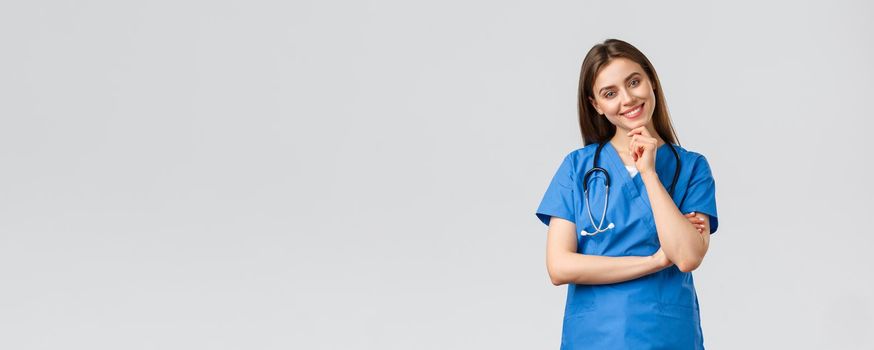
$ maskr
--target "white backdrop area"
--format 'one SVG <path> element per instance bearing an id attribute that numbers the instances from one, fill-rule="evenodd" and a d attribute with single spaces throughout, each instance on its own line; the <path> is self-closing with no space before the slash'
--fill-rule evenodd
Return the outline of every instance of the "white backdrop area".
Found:
<path id="1" fill-rule="evenodd" d="M 552 286 L 545 267 L 546 228 L 533 214 L 563 155 L 582 146 L 575 113 L 580 64 L 589 47 L 610 37 L 627 40 L 646 54 L 658 70 L 681 146 L 706 155 L 715 177 L 720 225 L 703 264 L 694 273 L 707 349 L 874 349 L 874 233 L 870 227 L 873 114 L 869 105 L 874 93 L 874 7 L 866 1 L 597 2 L 439 1 L 3 1 L 0 10 L 0 349 L 558 349 L 567 286 Z"/>

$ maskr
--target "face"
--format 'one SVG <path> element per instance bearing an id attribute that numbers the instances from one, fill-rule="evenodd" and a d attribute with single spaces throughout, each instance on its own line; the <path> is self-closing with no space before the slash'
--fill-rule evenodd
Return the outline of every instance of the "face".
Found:
<path id="1" fill-rule="evenodd" d="M 605 115 L 608 120 L 619 129 L 627 131 L 637 127 L 651 124 L 653 112 L 655 108 L 655 95 L 653 85 L 640 65 L 633 61 L 625 58 L 615 58 L 602 68 L 595 78 L 593 89 L 594 98 L 590 98 L 590 101 L 599 114 Z"/>

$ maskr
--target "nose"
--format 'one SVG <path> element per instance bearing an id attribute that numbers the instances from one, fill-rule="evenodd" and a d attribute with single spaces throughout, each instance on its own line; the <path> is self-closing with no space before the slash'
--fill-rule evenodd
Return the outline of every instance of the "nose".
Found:
<path id="1" fill-rule="evenodd" d="M 622 104 L 629 107 L 633 106 L 634 102 L 634 98 L 630 95 L 627 89 L 622 89 L 621 92 Z"/>

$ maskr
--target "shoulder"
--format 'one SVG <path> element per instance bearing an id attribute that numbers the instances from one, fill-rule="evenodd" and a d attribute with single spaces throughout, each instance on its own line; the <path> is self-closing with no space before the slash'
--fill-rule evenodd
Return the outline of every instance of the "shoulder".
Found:
<path id="1" fill-rule="evenodd" d="M 680 158 L 684 164 L 683 168 L 690 168 L 696 173 L 703 170 L 709 173 L 710 171 L 710 165 L 706 157 L 702 154 L 696 151 L 690 150 L 678 145 L 673 145 L 677 151 Z"/>
<path id="2" fill-rule="evenodd" d="M 695 161 L 699 159 L 706 159 L 703 154 L 695 151 L 691 150 L 679 145 L 673 144 L 673 146 L 677 151 L 682 160 L 687 161 L 685 160 Z"/>
<path id="3" fill-rule="evenodd" d="M 599 144 L 593 143 L 580 148 L 575 149 L 567 153 L 564 158 L 563 163 L 570 169 L 581 169 L 593 156 Z"/>

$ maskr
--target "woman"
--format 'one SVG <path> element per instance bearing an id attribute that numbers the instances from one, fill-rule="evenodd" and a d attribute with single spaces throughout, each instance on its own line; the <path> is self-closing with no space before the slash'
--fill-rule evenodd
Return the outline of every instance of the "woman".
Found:
<path id="1" fill-rule="evenodd" d="M 564 159 L 549 185 L 535 215 L 548 227 L 547 250 L 547 270 L 554 285 L 568 284 L 561 349 L 704 349 L 698 302 L 691 272 L 701 264 L 709 245 L 710 236 L 718 227 L 714 181 L 707 161 L 702 155 L 679 147 L 671 122 L 662 88 L 655 70 L 649 60 L 636 48 L 621 40 L 610 39 L 593 47 L 582 62 L 578 107 L 580 127 L 585 147 L 570 152 Z M 596 165 L 605 171 L 595 170 L 586 175 Z"/>

